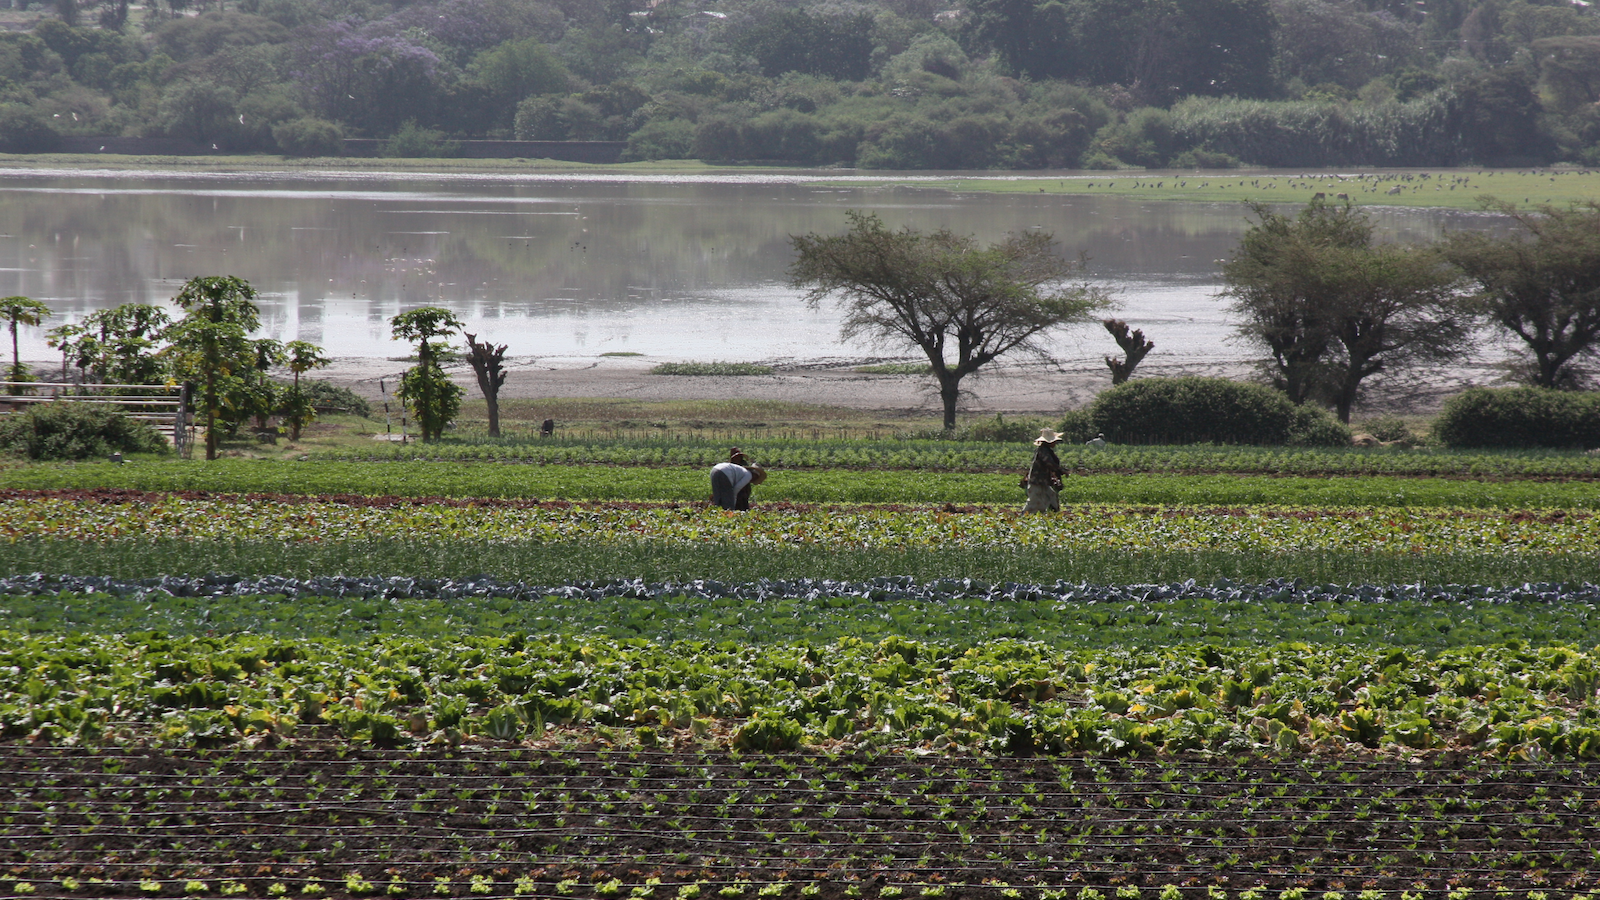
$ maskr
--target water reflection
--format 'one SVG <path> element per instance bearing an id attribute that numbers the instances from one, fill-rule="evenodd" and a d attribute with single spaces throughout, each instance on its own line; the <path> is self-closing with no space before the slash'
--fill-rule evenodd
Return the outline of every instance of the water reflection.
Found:
<path id="1" fill-rule="evenodd" d="M 1121 316 L 1156 339 L 1163 355 L 1203 362 L 1237 360 L 1244 349 L 1227 342 L 1230 331 L 1216 293 L 1217 262 L 1231 253 L 1248 220 L 1236 204 L 1158 203 L 1128 198 L 1018 194 L 948 193 L 857 177 L 820 186 L 810 176 L 492 176 L 254 175 L 0 171 L 0 201 L 7 213 L 0 240 L 0 295 L 21 294 L 48 302 L 56 312 L 50 326 L 125 302 L 164 303 L 193 275 L 234 274 L 258 288 L 265 335 L 318 342 L 333 356 L 390 356 L 404 350 L 389 339 L 388 319 L 404 309 L 431 304 L 450 308 L 476 333 L 509 346 L 513 355 L 592 355 L 613 350 L 698 359 L 755 360 L 858 355 L 868 348 L 840 346 L 833 309 L 808 310 L 784 281 L 792 234 L 843 231 L 846 209 L 874 210 L 890 225 L 950 229 L 992 241 L 1011 231 L 1037 228 L 1052 232 L 1068 252 L 1087 254 L 1092 278 L 1119 289 Z M 1409 240 L 1434 238 L 1446 227 L 1481 227 L 1482 217 L 1449 211 L 1389 209 L 1372 213 L 1383 234 Z M 23 353 L 31 359 L 50 359 L 41 329 L 23 329 Z M 1063 350 L 1073 356 L 1073 338 L 1063 337 Z"/>

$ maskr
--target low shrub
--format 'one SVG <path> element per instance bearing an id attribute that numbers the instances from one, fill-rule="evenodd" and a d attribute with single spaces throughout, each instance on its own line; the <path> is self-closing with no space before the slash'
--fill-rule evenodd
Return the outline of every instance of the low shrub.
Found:
<path id="1" fill-rule="evenodd" d="M 1354 430 L 1363 432 L 1382 442 L 1415 442 L 1417 438 L 1406 421 L 1398 416 L 1389 415 L 1376 417 L 1362 421 Z"/>
<path id="2" fill-rule="evenodd" d="M 997 413 L 993 419 L 982 420 L 957 431 L 953 437 L 957 440 L 1007 443 L 1030 442 L 1037 438 L 1042 428 L 1047 427 L 1047 423 L 1042 419 L 1031 417 L 1018 417 L 1007 420 L 1003 415 Z"/>
<path id="3" fill-rule="evenodd" d="M 662 375 L 712 376 L 737 376 L 770 375 L 773 371 L 771 367 L 750 363 L 720 362 L 685 362 L 681 363 L 661 363 L 651 369 L 649 374 Z"/>
<path id="4" fill-rule="evenodd" d="M 26 412 L 6 416 L 0 423 L 0 451 L 36 460 L 80 460 L 106 456 L 114 452 L 147 453 L 165 452 L 168 447 L 166 440 L 148 424 L 89 404 L 57 402 L 35 406 Z"/>
<path id="5" fill-rule="evenodd" d="M 1212 378 L 1189 377 L 1183 378 L 1139 378 L 1101 393 L 1087 410 L 1094 430 L 1113 443 L 1144 444 L 1218 443 L 1223 444 L 1333 446 L 1349 443 L 1349 431 L 1324 410 L 1294 404 L 1279 392 L 1265 386 Z"/>
<path id="6" fill-rule="evenodd" d="M 1468 448 L 1600 448 L 1600 394 L 1589 392 L 1571 392 L 1531 387 L 1504 389 L 1473 388 L 1448 400 L 1433 425 L 1433 436 L 1446 446 Z"/>
<path id="7" fill-rule="evenodd" d="M 277 124 L 272 129 L 273 138 L 284 155 L 299 157 L 329 157 L 342 156 L 344 136 L 342 126 L 335 122 L 307 116 Z"/>
<path id="8" fill-rule="evenodd" d="M 1350 429 L 1326 410 L 1311 406 L 1301 405 L 1293 407 L 1294 414 L 1286 443 L 1292 446 L 1315 447 L 1345 447 L 1350 445 L 1352 436 Z"/>
<path id="9" fill-rule="evenodd" d="M 307 396 L 313 408 L 319 413 L 335 412 L 353 414 L 365 418 L 370 417 L 371 409 L 369 402 L 349 389 L 325 380 L 302 379 L 300 385 L 302 390 Z"/>
<path id="10" fill-rule="evenodd" d="M 459 144 L 446 138 L 443 132 L 418 126 L 414 120 L 409 120 L 384 144 L 382 156 L 392 158 L 449 158 L 457 156 L 460 150 Z"/>

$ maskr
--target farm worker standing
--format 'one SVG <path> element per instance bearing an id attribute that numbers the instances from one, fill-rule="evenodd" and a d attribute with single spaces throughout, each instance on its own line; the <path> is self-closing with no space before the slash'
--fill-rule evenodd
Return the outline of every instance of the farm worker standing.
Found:
<path id="1" fill-rule="evenodd" d="M 711 471 L 712 503 L 726 510 L 749 510 L 750 488 L 761 483 L 767 478 L 765 470 L 751 464 L 739 448 L 731 448 L 729 461 L 716 464 Z"/>
<path id="2" fill-rule="evenodd" d="M 1022 480 L 1021 485 L 1027 492 L 1027 500 L 1023 512 L 1060 511 L 1059 494 L 1065 473 L 1053 446 L 1062 440 L 1063 435 L 1045 427 L 1034 442 L 1036 449 L 1027 474 Z"/>

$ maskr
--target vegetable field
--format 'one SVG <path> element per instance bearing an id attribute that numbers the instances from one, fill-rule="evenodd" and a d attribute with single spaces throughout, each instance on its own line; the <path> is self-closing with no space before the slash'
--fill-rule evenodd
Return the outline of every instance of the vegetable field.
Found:
<path id="1" fill-rule="evenodd" d="M 18 749 L 8 761 L 7 855 L 34 860 L 0 888 L 15 896 L 463 896 L 570 898 L 1010 898 L 1267 900 L 1340 897 L 1373 900 L 1583 897 L 1594 889 L 1592 817 L 1600 792 L 1590 769 L 1455 759 L 1263 762 L 973 758 L 895 754 L 782 755 L 591 748 L 434 750 L 426 754 L 315 746 L 244 753 Z"/>
<path id="2" fill-rule="evenodd" d="M 546 447 L 560 458 L 499 459 L 493 446 L 445 445 L 453 460 L 329 460 L 10 467 L 0 477 L 0 897 L 440 896 L 655 900 L 922 900 L 1589 900 L 1600 884 L 1600 523 L 1594 458 L 1579 455 L 1403 454 L 1144 449 L 1075 457 L 1063 515 L 1022 517 L 1011 462 L 980 446 L 792 445 L 762 450 L 785 459 L 746 515 L 706 509 L 699 447 L 641 460 L 641 446 Z"/>

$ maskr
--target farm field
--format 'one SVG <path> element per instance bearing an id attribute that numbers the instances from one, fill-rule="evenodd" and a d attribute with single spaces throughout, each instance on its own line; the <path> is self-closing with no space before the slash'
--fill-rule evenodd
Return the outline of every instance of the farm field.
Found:
<path id="1" fill-rule="evenodd" d="M 746 515 L 709 511 L 699 502 L 710 445 L 648 455 L 644 441 L 558 445 L 448 441 L 410 457 L 10 466 L 0 470 L 0 696 L 0 897 L 433 896 L 669 900 L 788 898 L 1046 900 L 1584 900 L 1600 886 L 1593 821 L 1600 808 L 1600 539 L 1594 458 L 1576 454 L 1471 454 L 1140 448 L 1073 457 L 1063 516 L 1019 516 L 1018 446 L 774 441 L 752 455 L 783 461 Z"/>

